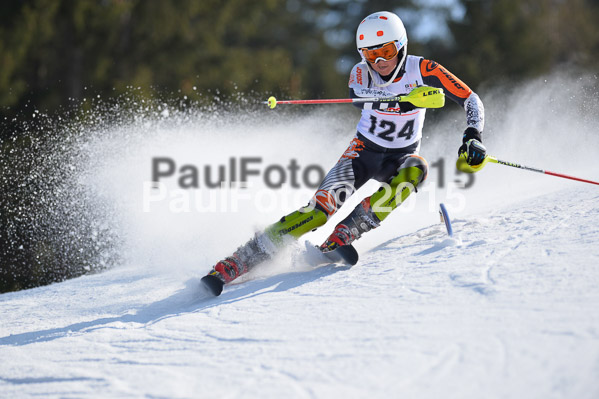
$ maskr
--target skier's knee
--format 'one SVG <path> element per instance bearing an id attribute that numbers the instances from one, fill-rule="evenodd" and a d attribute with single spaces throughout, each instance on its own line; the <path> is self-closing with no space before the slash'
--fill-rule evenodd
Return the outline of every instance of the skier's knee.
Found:
<path id="1" fill-rule="evenodd" d="M 327 218 L 333 215 L 337 211 L 339 207 L 338 202 L 335 197 L 335 193 L 331 191 L 323 189 L 319 189 L 315 194 L 311 200 L 309 205 L 320 211 L 324 212 L 327 216 Z"/>
<path id="2" fill-rule="evenodd" d="M 398 175 L 402 174 L 404 170 L 407 174 L 405 181 L 411 181 L 414 186 L 417 186 L 424 182 L 427 177 L 428 173 L 428 164 L 426 160 L 422 157 L 418 155 L 413 154 L 408 157 L 404 163 L 403 163 L 398 171 Z"/>

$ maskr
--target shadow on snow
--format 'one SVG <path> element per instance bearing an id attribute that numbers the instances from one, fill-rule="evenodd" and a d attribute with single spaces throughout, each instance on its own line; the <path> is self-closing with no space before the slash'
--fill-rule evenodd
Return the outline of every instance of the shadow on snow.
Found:
<path id="1" fill-rule="evenodd" d="M 339 266 L 331 264 L 307 271 L 285 273 L 226 287 L 221 296 L 217 297 L 207 296 L 200 285 L 200 278 L 192 278 L 186 282 L 186 287 L 163 299 L 140 308 L 134 313 L 130 313 L 119 316 L 101 318 L 94 320 L 72 324 L 64 327 L 28 332 L 6 336 L 0 338 L 0 345 L 21 346 L 41 342 L 46 342 L 80 333 L 85 333 L 104 328 L 113 323 L 135 323 L 144 325 L 153 324 L 162 320 L 188 313 L 204 311 L 213 307 L 226 305 L 250 298 L 289 290 L 302 285 L 350 268 L 350 266 Z"/>

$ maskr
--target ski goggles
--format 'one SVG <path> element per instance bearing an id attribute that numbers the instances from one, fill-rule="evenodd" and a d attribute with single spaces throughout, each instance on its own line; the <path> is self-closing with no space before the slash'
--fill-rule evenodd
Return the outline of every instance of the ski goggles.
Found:
<path id="1" fill-rule="evenodd" d="M 365 60 L 374 64 L 380 57 L 384 60 L 388 61 L 394 58 L 398 54 L 398 50 L 395 42 L 389 42 L 378 47 L 376 48 L 362 48 L 361 52 Z"/>

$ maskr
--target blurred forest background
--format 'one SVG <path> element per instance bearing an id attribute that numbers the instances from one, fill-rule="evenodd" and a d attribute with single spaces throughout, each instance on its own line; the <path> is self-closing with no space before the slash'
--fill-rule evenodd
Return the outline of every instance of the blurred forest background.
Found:
<path id="1" fill-rule="evenodd" d="M 189 0 L 167 1 L 119 0 L 9 0 L 0 2 L 0 176 L 2 183 L 0 225 L 0 292 L 31 287 L 82 274 L 94 267 L 81 252 L 102 251 L 99 247 L 77 249 L 57 247 L 44 235 L 69 234 L 48 220 L 26 228 L 27 210 L 36 209 L 30 194 L 46 188 L 40 183 L 23 178 L 31 175 L 36 161 L 35 155 L 44 142 L 44 135 L 30 123 L 37 113 L 69 118 L 63 111 L 81 106 L 85 97 L 113 98 L 135 89 L 138 95 L 149 98 L 185 98 L 197 104 L 213 101 L 214 96 L 233 101 L 245 98 L 264 99 L 267 94 L 295 98 L 330 98 L 346 96 L 348 72 L 359 59 L 355 46 L 355 29 L 364 16 L 385 9 L 401 16 L 408 31 L 409 53 L 434 59 L 455 73 L 475 90 L 509 81 L 515 83 L 560 69 L 597 73 L 599 62 L 599 0 L 426 0 L 421 1 L 265 0 Z"/>
<path id="2" fill-rule="evenodd" d="M 190 0 L 168 1 L 116 0 L 13 0 L 0 3 L 0 108 L 3 118 L 10 118 L 26 108 L 50 112 L 87 95 L 113 96 L 134 87 L 161 94 L 186 95 L 193 98 L 209 91 L 225 96 L 237 93 L 267 92 L 298 98 L 346 96 L 348 71 L 359 60 L 355 47 L 355 29 L 363 17 L 378 10 L 392 10 L 402 16 L 408 31 L 410 53 L 434 59 L 453 71 L 472 87 L 505 79 L 520 80 L 545 74 L 560 65 L 597 69 L 599 62 L 599 0 L 437 0 L 420 1 L 262 0 Z"/>

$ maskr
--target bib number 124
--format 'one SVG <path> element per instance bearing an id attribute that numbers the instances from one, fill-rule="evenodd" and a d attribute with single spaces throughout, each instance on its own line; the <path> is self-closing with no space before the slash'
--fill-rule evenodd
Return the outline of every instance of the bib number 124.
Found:
<path id="1" fill-rule="evenodd" d="M 370 117 L 371 121 L 369 132 L 387 141 L 391 142 L 398 138 L 405 138 L 406 140 L 410 140 L 414 133 L 414 120 L 407 121 L 401 130 L 397 133 L 397 127 L 395 123 L 391 121 L 383 120 L 378 121 L 376 117 L 371 115 Z M 384 130 L 377 133 L 374 133 L 377 127 L 377 123 L 379 128 Z"/>

